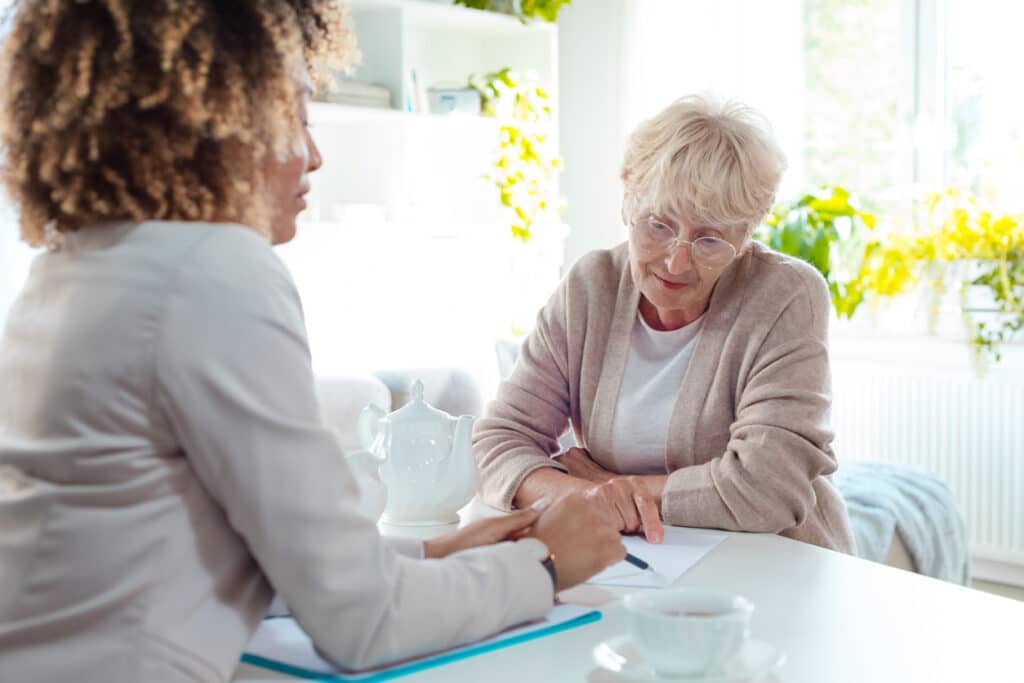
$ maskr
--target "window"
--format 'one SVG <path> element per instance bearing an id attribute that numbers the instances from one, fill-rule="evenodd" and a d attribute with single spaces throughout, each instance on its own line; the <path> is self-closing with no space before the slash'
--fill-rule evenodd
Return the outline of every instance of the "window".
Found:
<path id="1" fill-rule="evenodd" d="M 948 0 L 947 56 L 946 75 L 947 93 L 945 161 L 947 181 L 1003 204 L 1007 210 L 1024 211 L 1024 91 L 1021 87 L 1019 37 L 1024 18 L 1024 4 L 998 0 Z"/>
<path id="2" fill-rule="evenodd" d="M 805 72 L 802 115 L 805 133 L 800 150 L 793 152 L 801 157 L 805 175 L 801 191 L 824 185 L 841 185 L 855 193 L 870 210 L 902 213 L 909 207 L 906 198 L 914 180 L 914 162 L 911 135 L 914 100 L 912 4 L 901 0 L 805 0 L 803 7 L 803 61 Z"/>
<path id="3" fill-rule="evenodd" d="M 931 192 L 953 183 L 979 194 L 1019 202 L 1024 193 L 1024 91 L 1019 87 L 1018 60 L 1013 55 L 1024 12 L 1024 5 L 997 0 L 793 0 L 764 3 L 741 0 L 684 3 L 667 0 L 633 0 L 626 5 L 624 56 L 624 116 L 627 131 L 681 94 L 708 89 L 737 97 L 762 110 L 773 124 L 791 163 L 781 193 L 790 197 L 821 185 L 841 184 L 858 195 L 867 208 L 899 221 L 908 220 L 914 188 Z"/>
<path id="4" fill-rule="evenodd" d="M 806 86 L 804 115 L 806 133 L 802 153 L 808 186 L 837 182 L 858 193 L 870 208 L 905 220 L 913 187 L 932 192 L 952 184 L 1004 205 L 1007 210 L 1020 210 L 1024 189 L 1024 91 L 1019 86 L 1019 60 L 1013 55 L 1020 26 L 1024 19 L 1024 5 L 994 0 L 804 0 Z"/>

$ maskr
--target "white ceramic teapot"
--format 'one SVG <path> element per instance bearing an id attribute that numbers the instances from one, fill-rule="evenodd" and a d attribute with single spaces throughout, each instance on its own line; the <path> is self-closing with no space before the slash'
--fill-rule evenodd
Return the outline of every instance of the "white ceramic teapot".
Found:
<path id="1" fill-rule="evenodd" d="M 468 416 L 454 417 L 427 404 L 423 398 L 423 383 L 417 379 L 412 386 L 412 399 L 408 404 L 389 414 L 374 404 L 365 407 L 359 418 L 359 432 L 363 445 L 379 464 L 378 474 L 387 491 L 382 522 L 394 525 L 440 525 L 458 523 L 457 511 L 470 501 L 476 491 L 478 475 L 471 449 L 471 432 L 474 418 Z M 360 463 L 364 470 L 368 460 L 363 456 Z"/>

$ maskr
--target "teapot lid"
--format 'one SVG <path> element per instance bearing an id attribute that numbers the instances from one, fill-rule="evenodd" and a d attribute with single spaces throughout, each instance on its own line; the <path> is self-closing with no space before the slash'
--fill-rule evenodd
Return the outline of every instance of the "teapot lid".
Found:
<path id="1" fill-rule="evenodd" d="M 387 417 L 388 421 L 392 423 L 425 422 L 437 422 L 443 420 L 450 420 L 451 416 L 447 413 L 432 406 L 425 402 L 423 397 L 424 387 L 423 382 L 418 379 L 413 382 L 411 389 L 411 400 L 403 407 L 391 413 Z"/>

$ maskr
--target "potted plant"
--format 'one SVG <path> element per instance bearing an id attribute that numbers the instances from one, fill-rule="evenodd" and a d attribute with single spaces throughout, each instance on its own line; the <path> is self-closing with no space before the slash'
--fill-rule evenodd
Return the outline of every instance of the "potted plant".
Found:
<path id="1" fill-rule="evenodd" d="M 839 186 L 831 186 L 805 195 L 791 203 L 781 203 L 775 206 L 763 225 L 755 231 L 754 237 L 777 251 L 805 260 L 816 268 L 826 280 L 837 316 L 850 318 L 864 299 L 866 291 L 866 276 L 862 268 L 866 256 L 879 248 L 873 234 L 876 223 L 876 216 L 858 208 L 849 191 Z"/>
<path id="2" fill-rule="evenodd" d="M 549 97 L 545 90 L 528 79 L 506 68 L 497 72 L 470 77 L 470 85 L 481 94 L 483 115 L 498 118 L 500 140 L 499 153 L 486 177 L 497 188 L 500 203 L 509 209 L 512 235 L 525 243 L 530 240 L 535 225 L 557 223 L 562 201 L 557 192 L 557 175 L 563 166 L 554 145 L 554 123 Z"/>
<path id="3" fill-rule="evenodd" d="M 511 239 L 505 254 L 508 271 L 505 278 L 508 285 L 506 308 L 509 313 L 509 331 L 516 337 L 531 329 L 537 311 L 557 284 L 564 254 L 564 240 L 568 231 L 559 218 L 563 203 L 558 191 L 557 176 L 563 165 L 555 147 L 553 114 L 547 92 L 529 79 L 506 68 L 496 72 L 472 77 L 469 84 L 481 94 L 483 115 L 498 118 L 500 142 L 497 156 L 485 176 L 496 188 L 498 200 L 507 210 Z"/>
<path id="4" fill-rule="evenodd" d="M 778 204 L 754 236 L 778 251 L 801 258 L 816 267 L 826 279 L 837 315 L 849 318 L 865 300 L 879 301 L 910 293 L 923 297 L 929 313 L 929 328 L 934 331 L 942 300 L 950 290 L 958 293 L 958 304 L 978 369 L 982 371 L 989 359 L 1000 360 L 1002 345 L 1017 338 L 1024 329 L 1024 213 L 1000 213 L 985 207 L 979 199 L 954 188 L 927 196 L 921 204 L 916 227 L 890 230 L 884 237 L 875 232 L 876 217 L 857 208 L 844 188 L 836 186 L 803 196 L 795 202 Z"/>
<path id="5" fill-rule="evenodd" d="M 477 9 L 498 12 L 516 16 L 523 22 L 532 19 L 538 19 L 549 22 L 555 22 L 561 7 L 570 4 L 571 0 L 455 0 L 455 4 Z"/>
<path id="6" fill-rule="evenodd" d="M 983 366 L 988 357 L 999 361 L 1002 345 L 1016 338 L 1024 327 L 1024 213 L 1017 214 L 994 211 L 976 197 L 955 188 L 929 195 L 921 205 L 920 229 L 894 234 L 885 247 L 889 263 L 898 263 L 901 271 L 906 273 L 899 291 L 905 291 L 913 287 L 931 299 L 933 320 L 939 309 L 938 300 L 949 290 L 958 291 L 960 308 L 976 360 Z M 870 262 L 865 265 L 869 272 L 880 272 L 879 264 Z"/>

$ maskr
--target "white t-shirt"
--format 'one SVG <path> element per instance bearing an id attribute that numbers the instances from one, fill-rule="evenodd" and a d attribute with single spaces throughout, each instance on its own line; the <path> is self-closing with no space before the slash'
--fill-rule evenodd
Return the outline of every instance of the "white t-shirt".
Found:
<path id="1" fill-rule="evenodd" d="M 630 347 L 613 419 L 612 449 L 615 471 L 628 474 L 666 474 L 666 441 L 669 421 L 685 374 L 691 359 L 702 326 L 703 316 L 678 330 L 662 331 L 652 329 L 638 311 L 631 337 Z"/>

